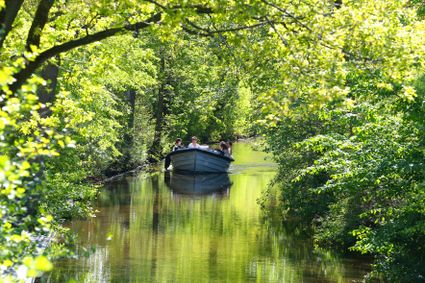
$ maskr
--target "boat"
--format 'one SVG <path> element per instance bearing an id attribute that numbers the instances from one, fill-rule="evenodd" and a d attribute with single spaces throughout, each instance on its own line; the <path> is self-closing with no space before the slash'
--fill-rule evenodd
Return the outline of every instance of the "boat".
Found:
<path id="1" fill-rule="evenodd" d="M 175 193 L 181 195 L 204 195 L 215 194 L 224 195 L 228 194 L 230 188 L 232 184 L 227 173 L 219 173 L 197 174 L 189 173 L 185 174 L 180 172 L 179 173 L 172 171 L 174 172 L 165 172 L 165 182 L 168 187 Z"/>
<path id="2" fill-rule="evenodd" d="M 177 150 L 172 152 L 167 155 L 166 160 L 170 160 L 174 171 L 196 172 L 199 173 L 203 172 L 206 173 L 223 173 L 228 171 L 230 164 L 235 160 L 231 157 L 225 156 L 220 151 L 209 149 L 188 148 Z"/>

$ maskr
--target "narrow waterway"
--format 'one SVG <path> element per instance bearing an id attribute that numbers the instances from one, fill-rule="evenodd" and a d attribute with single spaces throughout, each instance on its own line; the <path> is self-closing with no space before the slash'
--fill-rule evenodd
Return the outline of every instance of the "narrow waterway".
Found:
<path id="1" fill-rule="evenodd" d="M 249 144 L 240 142 L 234 145 L 234 156 L 236 160 L 228 175 L 189 176 L 160 172 L 154 174 L 129 177 L 110 184 L 101 192 L 98 202 L 96 218 L 72 221 L 69 226 L 79 237 L 77 249 L 78 258 L 58 261 L 54 272 L 44 277 L 42 282 L 319 282 L 359 282 L 368 270 L 368 264 L 358 259 L 342 257 L 330 251 L 314 251 L 311 238 L 299 236 L 289 225 L 270 225 L 262 219 L 257 200 L 275 175 L 276 167 L 262 152 L 252 150 Z"/>

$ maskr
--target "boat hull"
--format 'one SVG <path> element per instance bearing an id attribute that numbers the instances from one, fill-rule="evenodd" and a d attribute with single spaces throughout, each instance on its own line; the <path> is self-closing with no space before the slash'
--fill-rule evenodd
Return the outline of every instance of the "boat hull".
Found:
<path id="1" fill-rule="evenodd" d="M 231 163 L 233 159 L 222 155 L 214 151 L 210 151 L 199 149 L 184 149 L 171 152 L 169 156 L 174 171 L 195 172 L 222 173 L 227 172 Z"/>

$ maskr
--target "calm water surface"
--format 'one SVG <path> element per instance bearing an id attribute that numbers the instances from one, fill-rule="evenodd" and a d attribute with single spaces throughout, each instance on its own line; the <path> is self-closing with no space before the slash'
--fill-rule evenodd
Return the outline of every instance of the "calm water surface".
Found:
<path id="1" fill-rule="evenodd" d="M 54 272 L 43 278 L 42 282 L 359 282 L 368 270 L 368 264 L 358 259 L 340 257 L 329 251 L 313 252 L 311 239 L 298 236 L 296 231 L 289 226 L 268 224 L 262 219 L 257 200 L 275 174 L 276 167 L 263 153 L 255 151 L 246 143 L 234 144 L 235 161 L 228 175 L 189 176 L 161 173 L 131 177 L 109 184 L 101 193 L 98 203 L 96 218 L 72 221 L 68 226 L 80 237 L 77 249 L 78 259 L 58 261 Z"/>

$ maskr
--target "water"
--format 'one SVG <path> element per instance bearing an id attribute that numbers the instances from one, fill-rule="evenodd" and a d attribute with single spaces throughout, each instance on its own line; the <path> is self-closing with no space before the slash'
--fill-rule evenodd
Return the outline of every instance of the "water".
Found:
<path id="1" fill-rule="evenodd" d="M 54 271 L 43 278 L 42 282 L 353 282 L 360 281 L 368 269 L 368 264 L 358 259 L 340 257 L 329 251 L 314 252 L 310 238 L 300 237 L 291 225 L 271 225 L 263 220 L 257 200 L 275 174 L 276 166 L 266 158 L 264 153 L 253 151 L 248 143 L 238 143 L 233 146 L 235 161 L 229 175 L 192 177 L 161 173 L 127 178 L 113 183 L 103 190 L 99 197 L 96 218 L 72 221 L 68 226 L 80 237 L 77 249 L 78 259 L 59 260 Z M 201 185 L 206 191 L 199 190 Z"/>

